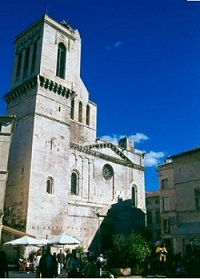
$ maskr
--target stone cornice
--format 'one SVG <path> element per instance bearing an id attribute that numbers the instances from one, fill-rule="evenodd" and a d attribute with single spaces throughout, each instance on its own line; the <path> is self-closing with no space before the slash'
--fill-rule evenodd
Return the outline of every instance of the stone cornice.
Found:
<path id="1" fill-rule="evenodd" d="M 48 78 L 44 77 L 40 75 L 39 77 L 40 85 L 40 86 L 50 90 L 51 91 L 52 91 L 67 98 L 71 95 L 72 99 L 75 95 L 75 91 L 72 90 L 52 80 Z"/>
<path id="2" fill-rule="evenodd" d="M 13 100 L 16 99 L 21 96 L 25 94 L 30 90 L 33 88 L 35 88 L 37 84 L 37 76 L 35 76 L 26 81 L 22 84 L 18 86 L 3 96 L 3 99 L 8 103 Z"/>
<path id="3" fill-rule="evenodd" d="M 76 96 L 75 91 L 72 90 L 50 79 L 40 75 L 39 75 L 31 78 L 15 88 L 3 96 L 3 99 L 8 103 L 13 100 L 27 93 L 32 89 L 39 85 L 44 88 L 54 92 L 67 98 L 70 96 L 73 98 Z"/>
<path id="4" fill-rule="evenodd" d="M 144 167 L 139 165 L 137 165 L 132 162 L 119 150 L 111 143 L 103 143 L 86 146 L 84 146 L 71 142 L 70 145 L 71 148 L 87 154 L 90 155 L 112 162 L 118 164 L 130 167 L 135 169 L 144 170 Z M 108 155 L 92 149 L 93 148 L 99 148 L 97 149 L 104 148 L 109 148 L 111 149 L 123 159 L 116 158 L 112 156 Z"/>

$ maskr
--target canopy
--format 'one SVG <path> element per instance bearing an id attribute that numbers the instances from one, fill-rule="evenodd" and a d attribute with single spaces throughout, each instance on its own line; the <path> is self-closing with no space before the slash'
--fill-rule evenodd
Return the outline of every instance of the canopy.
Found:
<path id="1" fill-rule="evenodd" d="M 48 239 L 48 244 L 64 245 L 75 244 L 79 244 L 82 242 L 73 237 L 67 234 L 63 233 L 59 234 L 61 235 L 56 236 L 53 238 L 49 240 Z"/>
<path id="2" fill-rule="evenodd" d="M 18 230 L 8 226 L 3 225 L 2 228 L 3 231 L 10 233 L 13 235 L 19 236 L 20 237 L 25 236 L 29 236 L 34 238 L 34 235 L 29 234 L 25 232 Z"/>
<path id="3" fill-rule="evenodd" d="M 47 245 L 47 240 L 43 239 L 38 239 L 27 236 L 23 236 L 23 237 L 17 239 L 4 243 L 4 245 L 9 245 L 16 246 L 25 245 L 42 246 Z"/>

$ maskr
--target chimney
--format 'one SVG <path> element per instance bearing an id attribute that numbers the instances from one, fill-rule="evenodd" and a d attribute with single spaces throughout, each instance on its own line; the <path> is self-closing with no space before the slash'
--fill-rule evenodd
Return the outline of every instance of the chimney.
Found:
<path id="1" fill-rule="evenodd" d="M 133 153 L 134 151 L 133 141 L 131 140 L 129 140 L 128 150 Z"/>

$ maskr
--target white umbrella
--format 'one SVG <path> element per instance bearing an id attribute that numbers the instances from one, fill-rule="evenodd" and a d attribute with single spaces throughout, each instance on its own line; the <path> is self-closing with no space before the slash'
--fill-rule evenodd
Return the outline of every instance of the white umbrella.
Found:
<path id="1" fill-rule="evenodd" d="M 73 237 L 64 233 L 59 234 L 61 235 L 56 236 L 53 238 L 49 240 L 48 239 L 48 244 L 63 245 L 75 244 L 79 244 L 82 242 Z"/>
<path id="2" fill-rule="evenodd" d="M 4 243 L 4 245 L 10 245 L 14 246 L 27 245 L 31 245 L 42 246 L 47 245 L 47 240 L 43 239 L 38 239 L 27 236 L 23 236 L 23 237 Z"/>

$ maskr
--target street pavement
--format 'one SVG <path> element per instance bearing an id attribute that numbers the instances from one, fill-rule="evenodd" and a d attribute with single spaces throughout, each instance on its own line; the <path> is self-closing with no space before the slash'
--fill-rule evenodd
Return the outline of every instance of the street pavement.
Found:
<path id="1" fill-rule="evenodd" d="M 9 271 L 9 278 L 36 278 L 36 273 L 31 271 L 30 272 L 22 271 Z M 63 275 L 61 275 L 56 278 L 66 278 L 67 276 L 65 271 L 61 274 Z"/>
<path id="2" fill-rule="evenodd" d="M 22 271 L 16 271 L 10 270 L 9 273 L 9 278 L 36 278 L 36 273 L 31 271 L 30 272 Z M 166 279 L 166 276 L 162 275 L 149 275 L 148 277 L 148 275 L 145 277 L 142 278 L 163 278 L 165 277 Z M 133 278 L 140 278 L 143 276 L 126 276 L 128 277 L 124 276 L 124 277 L 117 276 L 116 278 L 120 279 L 124 278 L 122 279 L 128 278 L 132 279 Z M 60 275 L 56 278 L 67 278 L 67 274 L 65 269 L 63 269 L 62 274 L 63 275 Z"/>
<path id="3" fill-rule="evenodd" d="M 36 273 L 32 272 L 27 273 L 26 271 L 9 271 L 9 278 L 36 278 Z M 129 279 L 136 278 L 141 278 L 141 276 L 129 276 L 125 277 L 117 277 L 118 279 L 131 278 Z M 161 278 L 166 277 L 161 275 L 156 275 L 154 276 L 146 276 L 146 278 Z M 67 278 L 67 275 L 65 271 L 61 274 L 63 275 L 61 275 L 56 278 Z"/>

